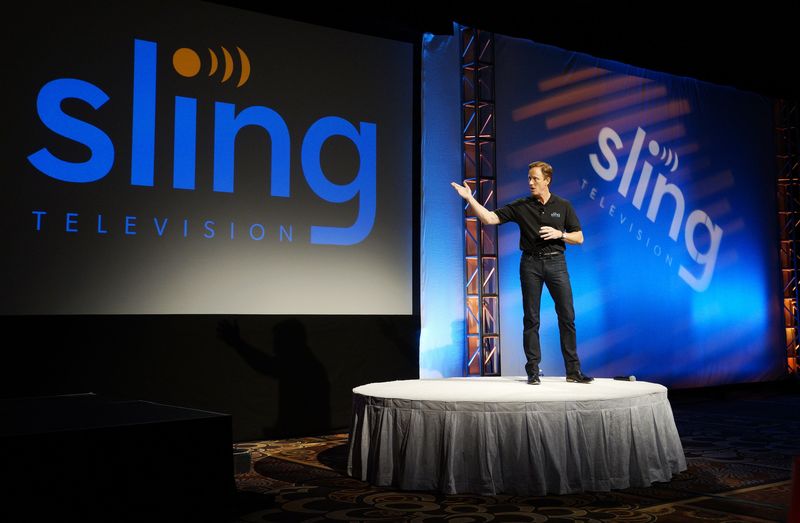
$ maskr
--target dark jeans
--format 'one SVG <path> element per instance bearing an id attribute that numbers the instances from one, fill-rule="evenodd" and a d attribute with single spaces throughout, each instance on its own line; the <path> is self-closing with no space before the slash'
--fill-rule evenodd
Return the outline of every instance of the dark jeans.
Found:
<path id="1" fill-rule="evenodd" d="M 520 264 L 520 274 L 524 313 L 524 324 L 523 339 L 524 349 L 527 360 L 525 367 L 529 376 L 538 375 L 541 358 L 541 350 L 539 337 L 540 315 L 540 305 L 543 283 L 547 286 L 549 292 L 554 301 L 557 314 L 561 349 L 567 375 L 580 372 L 580 364 L 576 347 L 576 333 L 572 291 L 564 253 L 541 257 L 523 252 Z"/>

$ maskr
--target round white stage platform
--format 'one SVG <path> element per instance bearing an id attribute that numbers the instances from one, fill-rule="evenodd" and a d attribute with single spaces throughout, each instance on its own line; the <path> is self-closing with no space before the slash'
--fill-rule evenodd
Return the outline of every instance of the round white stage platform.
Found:
<path id="1" fill-rule="evenodd" d="M 541 386 L 527 385 L 525 377 L 481 377 L 393 381 L 364 385 L 353 389 L 353 420 L 349 439 L 348 474 L 377 486 L 393 486 L 407 490 L 435 490 L 447 493 L 541 495 L 647 486 L 656 481 L 669 481 L 673 474 L 686 469 L 686 462 L 664 385 L 645 382 L 630 382 L 599 378 L 590 384 L 567 383 L 564 377 L 543 377 Z"/>

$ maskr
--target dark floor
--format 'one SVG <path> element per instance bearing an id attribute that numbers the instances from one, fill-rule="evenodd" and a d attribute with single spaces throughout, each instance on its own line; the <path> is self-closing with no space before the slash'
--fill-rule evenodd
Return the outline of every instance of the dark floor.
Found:
<path id="1" fill-rule="evenodd" d="M 667 483 L 657 483 L 650 487 L 555 496 L 452 495 L 374 487 L 345 475 L 347 434 L 239 444 L 252 451 L 254 465 L 250 473 L 237 476 L 238 495 L 235 522 L 323 521 L 518 522 L 528 521 L 737 522 L 786 521 L 792 489 L 791 480 L 792 457 L 800 455 L 800 382 L 796 380 L 701 389 L 692 389 L 670 392 L 670 399 L 689 467 Z"/>

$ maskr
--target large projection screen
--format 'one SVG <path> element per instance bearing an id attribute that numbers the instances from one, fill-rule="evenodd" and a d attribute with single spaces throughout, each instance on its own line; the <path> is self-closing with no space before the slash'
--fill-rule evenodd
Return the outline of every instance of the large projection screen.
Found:
<path id="1" fill-rule="evenodd" d="M 5 69 L 15 74 L 5 85 L 8 119 L 3 141 L 2 212 L 6 248 L 2 257 L 2 314 L 412 314 L 412 44 L 346 32 L 200 2 L 132 2 L 120 4 L 76 3 L 27 8 L 14 18 L 8 39 L 15 44 Z"/>

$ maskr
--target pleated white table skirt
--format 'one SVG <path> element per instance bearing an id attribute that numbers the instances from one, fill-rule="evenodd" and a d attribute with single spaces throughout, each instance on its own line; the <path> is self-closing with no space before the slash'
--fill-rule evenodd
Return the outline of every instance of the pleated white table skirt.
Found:
<path id="1" fill-rule="evenodd" d="M 452 493 L 535 495 L 556 494 L 649 486 L 654 482 L 669 481 L 673 474 L 686 469 L 686 462 L 665 387 L 652 383 L 597 379 L 591 384 L 566 383 L 564 378 L 544 377 L 540 386 L 527 385 L 524 377 L 487 377 L 397 381 L 370 384 L 353 389 L 353 418 L 349 440 L 348 475 L 378 486 L 391 486 L 406 490 L 431 490 Z"/>

